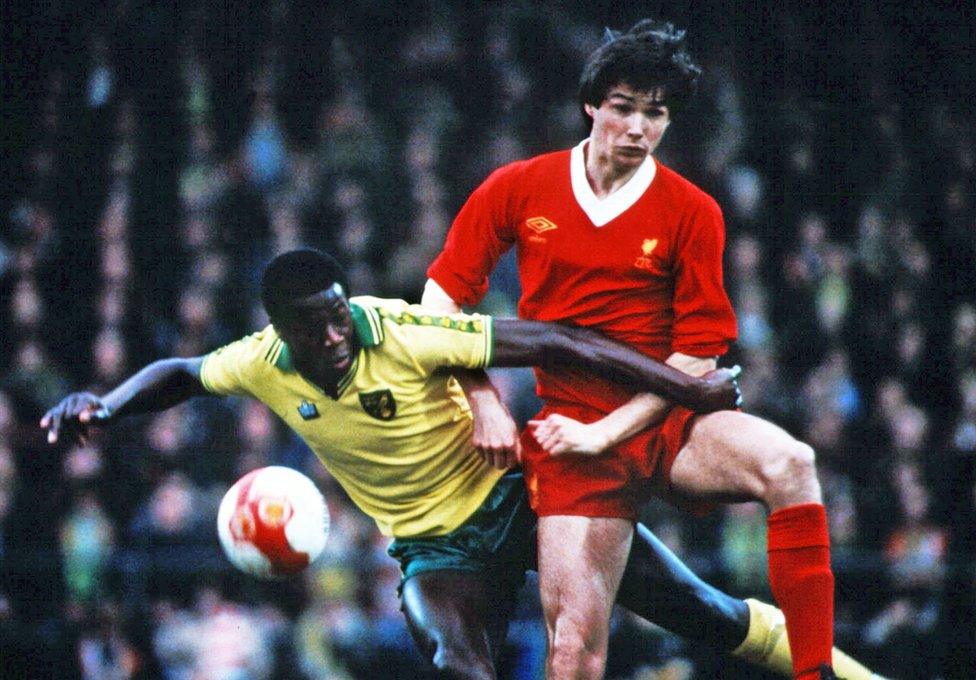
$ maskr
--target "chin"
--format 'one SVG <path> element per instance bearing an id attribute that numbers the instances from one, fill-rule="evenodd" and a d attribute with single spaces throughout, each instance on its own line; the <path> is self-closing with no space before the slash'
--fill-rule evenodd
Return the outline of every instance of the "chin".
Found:
<path id="1" fill-rule="evenodd" d="M 638 158 L 631 156 L 623 156 L 618 159 L 616 164 L 618 168 L 625 169 L 629 169 L 638 168 L 645 160 L 646 156 Z"/>

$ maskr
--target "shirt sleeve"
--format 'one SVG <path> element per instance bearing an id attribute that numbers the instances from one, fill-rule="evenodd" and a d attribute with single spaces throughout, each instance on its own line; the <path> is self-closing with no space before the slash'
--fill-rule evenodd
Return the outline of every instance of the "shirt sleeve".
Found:
<path id="1" fill-rule="evenodd" d="M 216 349 L 205 357 L 200 369 L 200 380 L 206 390 L 217 395 L 235 395 L 242 396 L 250 394 L 247 377 L 248 369 L 252 366 L 256 356 L 259 352 L 259 342 L 256 336 L 249 336 Z"/>
<path id="2" fill-rule="evenodd" d="M 725 355 L 729 345 L 736 337 L 736 321 L 732 307 L 724 287 L 722 262 L 725 236 L 724 222 L 719 206 L 710 198 L 706 198 L 689 214 L 685 238 L 680 243 L 676 263 L 673 309 L 674 313 L 672 351 L 700 357 Z"/>
<path id="3" fill-rule="evenodd" d="M 452 224 L 442 251 L 427 270 L 428 277 L 434 280 L 459 305 L 470 306 L 479 303 L 488 290 L 488 278 L 500 257 L 512 246 L 514 239 L 510 207 L 516 199 L 513 191 L 514 169 L 518 163 L 498 169 L 471 194 Z"/>
<path id="4" fill-rule="evenodd" d="M 406 353 L 423 374 L 430 374 L 442 367 L 484 368 L 492 362 L 494 342 L 492 317 L 479 314 L 466 314 L 430 315 L 422 308 L 413 305 L 408 312 L 400 315 L 399 322 L 388 334 L 397 337 Z"/>

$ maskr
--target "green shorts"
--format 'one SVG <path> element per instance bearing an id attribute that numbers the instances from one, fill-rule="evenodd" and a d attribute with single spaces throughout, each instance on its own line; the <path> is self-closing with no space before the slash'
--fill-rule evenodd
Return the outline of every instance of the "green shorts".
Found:
<path id="1" fill-rule="evenodd" d="M 423 572 L 439 570 L 459 570 L 485 573 L 490 577 L 505 581 L 522 580 L 527 569 L 535 569 L 536 530 L 536 517 L 529 504 L 522 473 L 507 473 L 500 479 L 479 508 L 461 525 L 449 533 L 441 536 L 422 538 L 394 539 L 388 549 L 388 555 L 399 561 L 403 581 Z"/>

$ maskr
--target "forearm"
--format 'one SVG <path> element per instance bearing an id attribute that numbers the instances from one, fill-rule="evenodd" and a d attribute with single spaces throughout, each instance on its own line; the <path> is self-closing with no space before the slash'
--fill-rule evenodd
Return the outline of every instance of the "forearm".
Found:
<path id="1" fill-rule="evenodd" d="M 619 407 L 593 425 L 599 428 L 606 440 L 606 448 L 616 445 L 643 430 L 656 424 L 662 420 L 673 406 L 672 402 L 654 393 L 643 393 L 635 396 L 625 404 Z M 675 352 L 664 363 L 692 376 L 698 376 L 714 368 L 715 360 L 692 357 Z"/>
<path id="2" fill-rule="evenodd" d="M 612 447 L 662 420 L 673 405 L 669 401 L 657 395 L 650 393 L 642 393 L 634 397 L 625 404 L 619 407 L 603 418 L 591 424 L 594 428 L 598 429 L 605 441 L 602 447 L 604 449 Z"/>
<path id="3" fill-rule="evenodd" d="M 550 368 L 561 366 L 584 370 L 611 380 L 653 393 L 673 402 L 693 408 L 697 407 L 701 392 L 698 379 L 662 362 L 657 361 L 589 329 L 507 319 L 495 319 L 495 366 L 541 365 Z"/>
<path id="4" fill-rule="evenodd" d="M 125 381 L 102 398 L 110 418 L 132 414 L 165 410 L 194 396 L 202 395 L 207 393 L 199 379 L 199 366 L 203 359 L 164 359 L 148 365 Z"/>
<path id="5" fill-rule="evenodd" d="M 592 424 L 606 440 L 605 448 L 610 448 L 643 430 L 656 424 L 662 420 L 673 406 L 672 402 L 654 393 L 643 393 L 635 396 L 627 403 L 619 407 L 603 418 Z M 698 363 L 703 360 L 676 353 L 668 358 L 665 363 L 691 375 L 699 375 L 714 367 L 706 368 Z"/>
<path id="6" fill-rule="evenodd" d="M 501 398 L 496 388 L 491 381 L 487 373 L 482 369 L 467 369 L 456 367 L 451 369 L 451 373 L 457 380 L 465 394 L 466 398 L 471 406 L 477 411 L 479 406 L 501 404 Z"/>

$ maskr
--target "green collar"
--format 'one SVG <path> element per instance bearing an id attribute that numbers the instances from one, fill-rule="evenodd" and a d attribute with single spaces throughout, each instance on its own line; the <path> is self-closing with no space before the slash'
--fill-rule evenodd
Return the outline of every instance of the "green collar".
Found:
<path id="1" fill-rule="evenodd" d="M 379 316 L 373 308 L 365 308 L 355 303 L 350 303 L 350 308 L 354 331 L 361 347 L 365 348 L 377 346 L 381 343 L 384 337 L 382 325 Z M 285 342 L 281 341 L 282 346 L 274 365 L 281 370 L 291 372 L 295 371 L 289 348 Z"/>
<path id="2" fill-rule="evenodd" d="M 383 327 L 378 312 L 374 309 L 370 307 L 363 307 L 355 303 L 350 303 L 351 313 L 354 328 L 362 347 L 373 347 L 378 345 L 383 341 L 384 337 Z"/>

